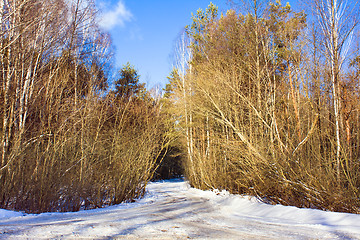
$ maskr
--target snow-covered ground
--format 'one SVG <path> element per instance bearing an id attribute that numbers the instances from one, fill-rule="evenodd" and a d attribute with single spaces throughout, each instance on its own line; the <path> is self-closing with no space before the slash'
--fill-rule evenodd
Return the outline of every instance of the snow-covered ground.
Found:
<path id="1" fill-rule="evenodd" d="M 148 192 L 144 198 L 135 203 L 122 204 L 101 209 L 90 210 L 71 213 L 60 213 L 24 214 L 0 209 L 0 239 L 360 239 L 360 215 L 328 212 L 277 205 L 268 205 L 260 202 L 254 198 L 243 197 L 222 192 L 203 191 L 191 188 L 184 181 L 178 180 L 149 183 Z"/>

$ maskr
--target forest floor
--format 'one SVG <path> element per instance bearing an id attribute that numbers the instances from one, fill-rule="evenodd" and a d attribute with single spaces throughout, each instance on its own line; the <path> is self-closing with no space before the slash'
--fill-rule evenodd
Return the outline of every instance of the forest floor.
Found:
<path id="1" fill-rule="evenodd" d="M 0 239 L 360 239 L 360 215 L 354 214 L 327 212 L 317 210 L 264 204 L 253 198 L 231 194 L 227 192 L 203 191 L 191 188 L 185 181 L 177 180 L 149 183 L 145 197 L 134 203 L 127 203 L 99 209 L 68 213 L 57 213 L 27 214 L 0 209 Z"/>

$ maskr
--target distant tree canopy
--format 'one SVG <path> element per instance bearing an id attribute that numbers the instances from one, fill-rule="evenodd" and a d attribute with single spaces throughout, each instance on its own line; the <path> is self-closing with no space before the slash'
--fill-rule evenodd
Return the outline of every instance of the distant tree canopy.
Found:
<path id="1" fill-rule="evenodd" d="M 119 71 L 118 74 L 119 74 L 119 78 L 115 81 L 115 90 L 114 92 L 116 97 L 128 100 L 132 97 L 138 98 L 142 98 L 146 94 L 145 83 L 141 83 L 139 82 L 140 76 L 135 68 L 128 62 L 128 63 L 123 66 Z"/>

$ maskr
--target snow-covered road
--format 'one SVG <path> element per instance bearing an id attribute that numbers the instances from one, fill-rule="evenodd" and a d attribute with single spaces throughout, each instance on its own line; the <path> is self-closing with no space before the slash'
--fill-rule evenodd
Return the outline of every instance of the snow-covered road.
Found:
<path id="1" fill-rule="evenodd" d="M 0 239 L 360 239 L 360 215 L 339 213 L 334 213 L 308 209 L 300 209 L 293 207 L 287 207 L 278 205 L 274 206 L 261 203 L 255 199 L 228 194 L 227 192 L 218 192 L 202 191 L 191 188 L 182 180 L 150 183 L 146 197 L 135 203 L 122 204 L 101 209 L 82 211 L 74 213 L 47 213 L 36 215 L 0 210 Z"/>

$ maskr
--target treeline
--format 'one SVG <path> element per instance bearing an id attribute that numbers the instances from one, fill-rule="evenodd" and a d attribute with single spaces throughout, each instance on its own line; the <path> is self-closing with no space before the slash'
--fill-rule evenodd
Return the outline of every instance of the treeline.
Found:
<path id="1" fill-rule="evenodd" d="M 87 0 L 68 1 L 64 0 L 19 0 L 5 1 L 1 0 L 0 5 L 0 160 L 0 208 L 21 210 L 34 213 L 49 211 L 73 211 L 99 207 L 132 200 L 143 195 L 148 181 L 152 178 L 157 165 L 167 148 L 168 140 L 160 111 L 159 101 L 154 99 L 139 80 L 136 70 L 129 64 L 118 72 L 114 90 L 110 91 L 112 50 L 110 38 L 97 25 L 96 9 L 93 1 Z"/>
<path id="2" fill-rule="evenodd" d="M 233 193 L 254 195 L 267 202 L 328 210 L 358 213 L 360 208 L 360 115 L 359 111 L 360 101 L 359 77 L 360 73 L 360 57 L 357 22 L 359 5 L 353 5 L 344 1 L 328 1 L 313 1 L 312 14 L 293 11 L 289 4 L 283 5 L 279 0 L 272 4 L 265 1 L 249 1 L 248 11 L 244 14 L 231 10 L 219 16 L 216 5 L 210 4 L 206 11 L 200 10 L 193 15 L 192 22 L 178 41 L 175 66 L 166 89 L 168 98 L 175 106 L 172 110 L 176 116 L 177 128 L 183 132 L 183 145 L 186 152 L 186 175 L 192 186 L 203 189 L 226 189 Z"/>

